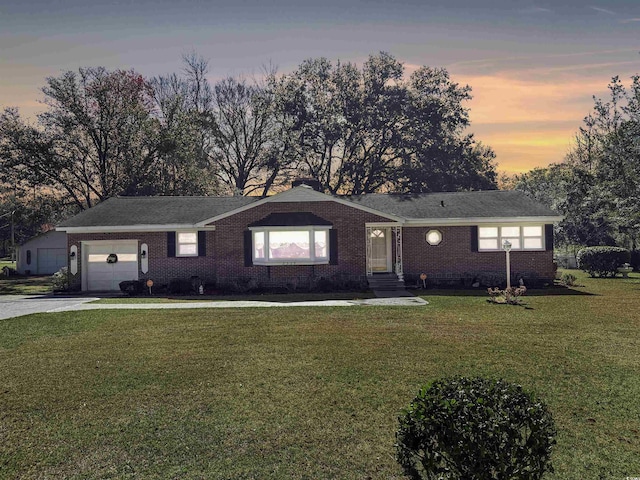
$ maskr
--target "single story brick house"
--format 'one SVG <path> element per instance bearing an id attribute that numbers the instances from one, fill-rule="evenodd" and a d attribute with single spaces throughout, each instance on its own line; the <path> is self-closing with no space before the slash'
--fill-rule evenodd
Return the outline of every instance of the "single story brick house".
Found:
<path id="1" fill-rule="evenodd" d="M 459 284 L 488 275 L 506 276 L 503 242 L 508 239 L 512 245 L 511 257 L 512 275 L 521 275 L 533 280 L 551 282 L 554 276 L 552 224 L 562 219 L 558 214 L 517 191 L 488 191 L 422 194 L 418 195 L 368 194 L 356 196 L 332 196 L 303 184 L 269 197 L 117 197 L 109 199 L 63 222 L 56 228 L 67 233 L 69 265 L 72 286 L 87 291 L 117 290 L 120 281 L 152 279 L 155 285 L 165 285 L 173 279 L 199 278 L 209 285 L 224 285 L 240 280 L 251 280 L 262 286 L 308 285 L 315 279 L 345 278 L 362 282 L 379 274 L 394 274 L 413 283 L 423 272 L 431 283 Z"/>

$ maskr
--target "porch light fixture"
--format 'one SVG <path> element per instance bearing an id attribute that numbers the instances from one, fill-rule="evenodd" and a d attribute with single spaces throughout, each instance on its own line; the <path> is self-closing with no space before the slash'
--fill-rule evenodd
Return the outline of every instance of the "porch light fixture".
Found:
<path id="1" fill-rule="evenodd" d="M 74 251 L 72 251 L 69 256 L 70 256 L 70 259 L 74 259 L 76 256 L 76 252 Z"/>
<path id="2" fill-rule="evenodd" d="M 146 250 L 142 250 L 141 254 L 141 258 L 144 258 L 142 259 L 146 258 L 147 254 L 147 251 Z"/>
<path id="3" fill-rule="evenodd" d="M 510 274 L 510 253 L 512 246 L 511 242 L 508 240 L 504 240 L 502 247 L 506 254 L 506 271 L 507 285 L 507 289 L 511 289 Z"/>

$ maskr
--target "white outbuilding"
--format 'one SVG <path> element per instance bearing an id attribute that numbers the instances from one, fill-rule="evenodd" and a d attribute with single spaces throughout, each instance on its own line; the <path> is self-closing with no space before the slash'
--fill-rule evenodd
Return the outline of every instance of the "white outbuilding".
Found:
<path id="1" fill-rule="evenodd" d="M 19 274 L 26 275 L 49 275 L 55 273 L 61 268 L 67 266 L 68 255 L 67 254 L 67 233 L 53 230 L 33 237 L 19 246 L 17 253 L 16 269 Z"/>

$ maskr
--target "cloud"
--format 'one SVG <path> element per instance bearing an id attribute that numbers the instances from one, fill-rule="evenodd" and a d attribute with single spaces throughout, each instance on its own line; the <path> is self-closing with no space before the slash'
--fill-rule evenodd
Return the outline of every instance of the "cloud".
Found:
<path id="1" fill-rule="evenodd" d="M 604 8 L 593 6 L 591 6 L 587 7 L 597 12 L 604 13 L 610 15 L 616 15 L 616 12 Z"/>
<path id="2" fill-rule="evenodd" d="M 628 19 L 624 19 L 619 22 L 621 23 L 625 23 L 640 22 L 640 18 L 630 18 Z"/>
<path id="3" fill-rule="evenodd" d="M 552 10 L 551 10 L 547 8 L 532 6 L 524 9 L 519 10 L 520 13 L 525 14 L 537 14 L 552 13 Z"/>

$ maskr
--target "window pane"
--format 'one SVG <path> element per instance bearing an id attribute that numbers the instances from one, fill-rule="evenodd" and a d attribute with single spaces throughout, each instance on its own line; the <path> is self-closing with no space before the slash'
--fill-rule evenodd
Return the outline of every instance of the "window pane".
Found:
<path id="1" fill-rule="evenodd" d="M 315 249 L 315 254 L 316 258 L 327 258 L 327 231 L 315 231 L 314 235 Z"/>
<path id="2" fill-rule="evenodd" d="M 178 255 L 197 255 L 197 245 L 191 244 L 182 244 L 178 246 Z"/>
<path id="3" fill-rule="evenodd" d="M 254 232 L 254 258 L 259 259 L 265 259 L 264 240 L 264 232 Z"/>
<path id="4" fill-rule="evenodd" d="M 521 248 L 520 240 L 519 236 L 514 238 L 512 237 L 508 238 L 504 237 L 502 239 L 502 244 L 504 244 L 504 241 L 507 240 L 511 243 L 512 247 L 511 246 L 512 250 L 516 250 Z"/>
<path id="5" fill-rule="evenodd" d="M 479 233 L 479 238 L 487 238 L 498 237 L 498 228 L 496 227 L 481 227 L 478 229 Z"/>
<path id="6" fill-rule="evenodd" d="M 536 237 L 534 236 L 542 237 L 542 227 L 540 226 L 526 226 L 524 227 L 523 228 L 523 235 L 526 237 Z"/>
<path id="7" fill-rule="evenodd" d="M 480 239 L 479 242 L 479 250 L 497 250 L 498 248 L 498 243 L 497 239 Z"/>
<path id="8" fill-rule="evenodd" d="M 273 231 L 269 233 L 269 244 L 270 258 L 291 259 L 310 259 L 309 241 L 310 231 Z"/>
<path id="9" fill-rule="evenodd" d="M 524 248 L 527 249 L 542 249 L 543 247 L 541 238 L 525 238 L 524 241 Z"/>
<path id="10" fill-rule="evenodd" d="M 511 227 L 502 227 L 501 232 L 502 237 L 519 237 L 520 235 L 520 227 L 518 226 L 512 227 L 514 226 L 509 226 Z M 514 248 L 516 248 L 515 245 Z"/>
<path id="11" fill-rule="evenodd" d="M 197 244 L 197 235 L 194 231 L 189 233 L 178 233 L 178 243 L 190 243 Z"/>

